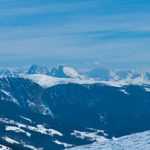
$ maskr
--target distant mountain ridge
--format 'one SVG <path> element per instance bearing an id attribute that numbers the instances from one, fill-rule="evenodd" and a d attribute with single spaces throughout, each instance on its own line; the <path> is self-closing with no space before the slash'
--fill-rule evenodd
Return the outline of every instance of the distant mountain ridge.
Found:
<path id="1" fill-rule="evenodd" d="M 118 82 L 122 81 L 127 82 L 138 82 L 138 80 L 141 84 L 141 82 L 145 83 L 146 81 L 150 81 L 150 72 L 148 72 L 142 73 L 131 70 L 117 70 L 113 71 L 103 66 L 96 68 L 87 72 L 83 72 L 81 73 L 75 69 L 74 68 L 63 65 L 60 65 L 51 69 L 44 66 L 33 64 L 35 65 L 30 66 L 26 71 L 24 69 L 24 71 L 20 69 L 0 69 L 0 75 L 1 77 L 25 75 L 35 75 L 33 74 L 45 75 L 58 78 L 83 79 L 91 80 L 92 79 L 96 81 L 109 81 Z"/>

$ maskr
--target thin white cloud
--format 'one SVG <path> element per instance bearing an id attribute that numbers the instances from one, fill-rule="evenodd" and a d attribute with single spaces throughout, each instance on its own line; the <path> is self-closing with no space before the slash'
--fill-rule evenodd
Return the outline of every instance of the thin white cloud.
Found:
<path id="1" fill-rule="evenodd" d="M 26 7 L 22 6 L 17 7 L 7 8 L 0 9 L 0 16 L 3 17 L 9 16 L 22 15 L 38 14 L 43 13 L 56 13 L 67 12 L 75 10 L 76 11 L 78 9 L 95 7 L 99 2 L 98 1 L 92 2 L 84 1 L 86 2 L 82 2 L 66 3 L 56 3 L 48 4 L 44 4 L 40 6 L 35 4 L 31 6 Z"/>

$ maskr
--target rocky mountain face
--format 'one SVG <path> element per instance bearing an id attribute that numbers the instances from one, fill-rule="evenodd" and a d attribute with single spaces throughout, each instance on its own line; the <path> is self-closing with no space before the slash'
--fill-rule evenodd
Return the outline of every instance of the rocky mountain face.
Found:
<path id="1" fill-rule="evenodd" d="M 48 75 L 49 73 L 49 71 L 47 67 L 34 64 L 35 65 L 32 65 L 29 69 L 27 73 L 30 74 L 43 74 Z"/>

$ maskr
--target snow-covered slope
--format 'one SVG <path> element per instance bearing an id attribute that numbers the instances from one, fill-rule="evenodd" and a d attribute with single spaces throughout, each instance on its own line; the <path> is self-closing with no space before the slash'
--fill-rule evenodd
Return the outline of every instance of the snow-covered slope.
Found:
<path id="1" fill-rule="evenodd" d="M 76 78 L 76 77 L 80 77 L 79 73 L 74 69 L 69 67 L 64 67 L 63 70 L 65 74 L 69 77 Z"/>
<path id="2" fill-rule="evenodd" d="M 72 78 L 61 78 L 45 75 L 37 74 L 33 74 L 31 75 L 23 75 L 22 77 L 29 79 L 43 87 L 47 88 L 48 87 L 54 86 L 60 84 L 67 84 L 71 83 L 82 84 L 92 84 L 97 83 L 99 82 L 91 79 L 84 79 L 76 78 L 78 79 Z"/>
<path id="3" fill-rule="evenodd" d="M 70 149 L 71 150 L 142 150 L 142 149 L 146 150 L 150 150 L 150 131 L 146 131 L 146 132 L 139 133 L 126 136 L 119 138 L 114 138 L 111 140 L 110 140 L 103 142 L 98 142 L 91 144 L 83 146 L 77 147 Z"/>
<path id="4" fill-rule="evenodd" d="M 54 86 L 60 84 L 67 84 L 71 83 L 80 84 L 104 84 L 109 86 L 120 87 L 127 85 L 150 85 L 150 81 L 149 80 L 145 80 L 145 78 L 140 77 L 133 79 L 128 78 L 130 79 L 128 79 L 116 81 L 102 81 L 90 78 L 61 78 L 45 75 L 37 74 L 34 74 L 30 75 L 21 75 L 21 77 L 29 79 L 43 87 L 47 88 L 48 87 Z"/>

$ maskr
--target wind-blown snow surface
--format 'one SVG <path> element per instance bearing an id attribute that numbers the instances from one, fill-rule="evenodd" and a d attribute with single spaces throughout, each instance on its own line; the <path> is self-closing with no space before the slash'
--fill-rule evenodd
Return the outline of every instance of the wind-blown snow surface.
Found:
<path id="1" fill-rule="evenodd" d="M 110 140 L 103 142 L 95 142 L 95 143 L 83 146 L 72 148 L 69 150 L 142 150 L 142 149 L 146 150 L 150 150 L 150 131 L 146 131 L 146 132 L 139 133 L 126 136 L 119 138 L 114 138 L 111 140 Z"/>

